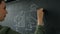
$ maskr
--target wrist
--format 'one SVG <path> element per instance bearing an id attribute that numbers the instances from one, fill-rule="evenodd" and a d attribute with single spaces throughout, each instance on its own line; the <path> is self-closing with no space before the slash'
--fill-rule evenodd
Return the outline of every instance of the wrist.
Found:
<path id="1" fill-rule="evenodd" d="M 36 24 L 39 25 L 44 26 L 44 23 L 40 23 Z"/>

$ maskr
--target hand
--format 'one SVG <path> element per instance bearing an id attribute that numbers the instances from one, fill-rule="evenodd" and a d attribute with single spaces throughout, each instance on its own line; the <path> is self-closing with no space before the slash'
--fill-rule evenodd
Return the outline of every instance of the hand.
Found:
<path id="1" fill-rule="evenodd" d="M 43 8 L 41 8 L 37 10 L 37 17 L 38 25 L 42 25 L 43 23 L 43 17 L 44 11 L 43 13 Z"/>

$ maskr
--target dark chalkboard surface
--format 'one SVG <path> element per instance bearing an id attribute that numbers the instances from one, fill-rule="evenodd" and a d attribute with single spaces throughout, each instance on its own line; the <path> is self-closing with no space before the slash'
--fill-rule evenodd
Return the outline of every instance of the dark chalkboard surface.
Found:
<path id="1" fill-rule="evenodd" d="M 36 22 L 37 18 L 36 9 L 38 6 L 32 1 L 12 1 L 14 2 L 7 3 L 7 6 L 6 4 L 8 13 L 5 20 L 1 23 L 0 24 L 1 25 L 10 27 L 14 30 L 23 34 L 33 34 L 36 28 L 36 26 L 37 20 Z"/>

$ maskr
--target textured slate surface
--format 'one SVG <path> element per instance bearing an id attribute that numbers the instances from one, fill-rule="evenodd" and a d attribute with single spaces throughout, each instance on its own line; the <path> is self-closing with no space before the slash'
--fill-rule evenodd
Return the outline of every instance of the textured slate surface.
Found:
<path id="1" fill-rule="evenodd" d="M 36 22 L 37 18 L 36 16 L 37 16 L 36 12 L 36 8 L 39 7 L 32 1 L 16 1 L 8 3 L 7 2 L 7 6 L 6 4 L 8 13 L 4 21 L 1 23 L 0 24 L 4 26 L 8 26 L 12 28 L 14 30 L 23 34 L 33 34 L 35 30 L 37 21 Z"/>

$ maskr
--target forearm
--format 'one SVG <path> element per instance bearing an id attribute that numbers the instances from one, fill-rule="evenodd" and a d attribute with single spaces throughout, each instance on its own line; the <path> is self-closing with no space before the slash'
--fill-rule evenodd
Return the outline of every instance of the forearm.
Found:
<path id="1" fill-rule="evenodd" d="M 43 9 L 42 7 L 41 9 L 37 10 L 37 25 L 43 25 L 43 18 L 44 14 Z"/>
<path id="2" fill-rule="evenodd" d="M 44 34 L 44 28 L 43 17 L 44 13 L 43 12 L 43 8 L 38 10 L 37 11 L 37 24 L 35 34 Z"/>

